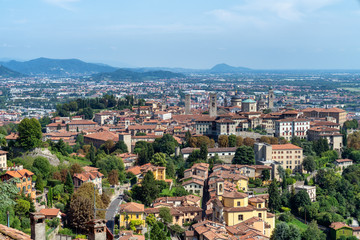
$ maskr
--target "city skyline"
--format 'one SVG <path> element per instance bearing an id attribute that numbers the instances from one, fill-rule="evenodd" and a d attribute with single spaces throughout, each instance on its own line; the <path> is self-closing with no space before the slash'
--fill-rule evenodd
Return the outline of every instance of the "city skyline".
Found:
<path id="1" fill-rule="evenodd" d="M 142 1 L 130 2 L 112 1 L 102 2 L 78 0 L 59 0 L 17 1 L 1 0 L 0 21 L 0 58 L 27 60 L 42 57 L 61 59 L 75 58 L 90 62 L 99 62 L 118 67 L 179 67 L 205 69 L 220 63 L 257 69 L 360 69 L 358 64 L 360 47 L 357 40 L 360 36 L 357 30 L 360 14 L 360 5 L 358 1 L 332 0 L 319 0 L 315 2 L 307 0 L 276 0 L 228 1 L 224 2 L 210 1 L 199 1 L 195 2 L 185 1 Z"/>

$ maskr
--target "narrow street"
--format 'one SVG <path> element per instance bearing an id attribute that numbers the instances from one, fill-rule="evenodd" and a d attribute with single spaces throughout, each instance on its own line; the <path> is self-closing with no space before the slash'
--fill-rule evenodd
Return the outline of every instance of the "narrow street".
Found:
<path id="1" fill-rule="evenodd" d="M 107 226 L 112 233 L 114 232 L 114 219 L 117 212 L 118 212 L 119 206 L 123 201 L 123 197 L 122 193 L 116 197 L 111 203 L 106 213 L 105 218 L 107 221 Z"/>

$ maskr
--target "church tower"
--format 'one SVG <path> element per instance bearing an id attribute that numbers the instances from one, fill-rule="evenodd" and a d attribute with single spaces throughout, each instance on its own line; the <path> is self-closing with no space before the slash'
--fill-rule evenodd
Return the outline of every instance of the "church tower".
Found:
<path id="1" fill-rule="evenodd" d="M 274 90 L 272 88 L 271 86 L 268 92 L 268 108 L 271 109 L 274 107 Z"/>
<path id="2" fill-rule="evenodd" d="M 209 94 L 210 96 L 210 100 L 209 113 L 210 117 L 216 117 L 217 115 L 217 97 L 216 93 L 211 93 Z"/>
<path id="3" fill-rule="evenodd" d="M 185 114 L 187 115 L 191 114 L 191 96 L 190 94 L 186 94 L 185 97 Z"/>

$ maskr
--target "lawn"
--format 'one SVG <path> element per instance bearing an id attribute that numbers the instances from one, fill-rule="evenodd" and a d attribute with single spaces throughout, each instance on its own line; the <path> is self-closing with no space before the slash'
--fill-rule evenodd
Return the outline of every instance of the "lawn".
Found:
<path id="1" fill-rule="evenodd" d="M 298 227 L 301 231 L 302 232 L 306 230 L 307 229 L 307 225 L 304 223 L 295 218 L 296 219 L 291 220 L 293 221 L 288 222 L 288 224 L 292 224 Z"/>

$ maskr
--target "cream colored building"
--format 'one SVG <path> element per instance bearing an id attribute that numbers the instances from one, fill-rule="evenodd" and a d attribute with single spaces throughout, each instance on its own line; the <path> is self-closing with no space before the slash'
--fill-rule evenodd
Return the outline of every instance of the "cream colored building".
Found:
<path id="1" fill-rule="evenodd" d="M 255 158 L 257 162 L 269 162 L 276 163 L 284 169 L 289 169 L 293 172 L 303 172 L 302 166 L 303 160 L 303 149 L 295 145 L 291 144 L 272 145 L 263 143 L 256 143 L 254 147 L 255 153 Z"/>
<path id="2" fill-rule="evenodd" d="M 8 152 L 0 150 L 0 169 L 4 169 L 3 170 L 7 168 L 7 154 Z"/>

